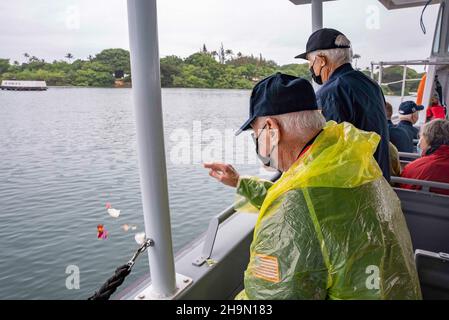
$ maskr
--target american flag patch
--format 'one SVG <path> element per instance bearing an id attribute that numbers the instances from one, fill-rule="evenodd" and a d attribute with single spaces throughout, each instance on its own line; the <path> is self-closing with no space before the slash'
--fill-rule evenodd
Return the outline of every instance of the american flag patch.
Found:
<path id="1" fill-rule="evenodd" d="M 278 261 L 276 257 L 260 254 L 256 254 L 254 258 L 253 268 L 253 272 L 252 272 L 255 277 L 263 279 L 272 282 L 276 283 L 280 282 Z"/>

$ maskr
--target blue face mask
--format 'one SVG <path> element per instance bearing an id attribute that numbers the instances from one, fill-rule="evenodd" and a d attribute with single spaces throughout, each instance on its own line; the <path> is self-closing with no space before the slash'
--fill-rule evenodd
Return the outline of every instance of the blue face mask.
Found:
<path id="1" fill-rule="evenodd" d="M 416 148 L 417 148 L 417 153 L 421 156 L 423 154 L 423 150 L 420 148 L 419 143 Z"/>
<path id="2" fill-rule="evenodd" d="M 424 150 L 420 147 L 421 141 L 419 141 L 416 148 L 417 148 L 417 153 L 421 156 L 428 156 L 434 153 L 439 147 L 439 145 L 431 145 L 429 146 Z"/>

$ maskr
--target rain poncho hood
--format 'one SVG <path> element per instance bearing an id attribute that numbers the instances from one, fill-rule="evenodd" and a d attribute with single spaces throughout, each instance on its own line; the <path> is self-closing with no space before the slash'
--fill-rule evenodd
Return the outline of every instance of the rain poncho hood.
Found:
<path id="1" fill-rule="evenodd" d="M 237 193 L 249 200 L 250 204 L 260 211 L 255 228 L 248 267 L 245 273 L 245 288 L 237 298 L 262 299 L 421 299 L 418 277 L 414 262 L 411 240 L 398 197 L 384 178 L 373 156 L 380 139 L 377 134 L 359 130 L 349 123 L 338 124 L 330 121 L 311 146 L 276 183 L 254 178 L 240 178 Z"/>

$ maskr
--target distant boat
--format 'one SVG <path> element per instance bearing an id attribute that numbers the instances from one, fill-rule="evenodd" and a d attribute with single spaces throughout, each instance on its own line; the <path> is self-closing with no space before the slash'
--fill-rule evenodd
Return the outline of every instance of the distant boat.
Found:
<path id="1" fill-rule="evenodd" d="M 4 80 L 1 82 L 0 89 L 3 90 L 26 91 L 42 91 L 47 90 L 47 86 L 45 81 L 29 81 L 9 80 Z"/>

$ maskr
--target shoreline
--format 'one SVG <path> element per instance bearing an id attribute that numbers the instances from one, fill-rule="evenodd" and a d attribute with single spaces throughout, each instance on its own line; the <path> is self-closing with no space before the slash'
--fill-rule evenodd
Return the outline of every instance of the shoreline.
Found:
<path id="1" fill-rule="evenodd" d="M 132 86 L 126 87 L 104 87 L 82 86 L 47 86 L 48 89 L 101 89 L 132 89 Z M 251 89 L 233 88 L 205 88 L 197 87 L 199 88 L 185 87 L 161 87 L 161 89 L 181 89 L 186 90 L 184 89 L 201 90 L 220 90 L 237 91 L 235 90 L 244 91 L 251 91 Z"/>

